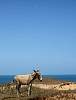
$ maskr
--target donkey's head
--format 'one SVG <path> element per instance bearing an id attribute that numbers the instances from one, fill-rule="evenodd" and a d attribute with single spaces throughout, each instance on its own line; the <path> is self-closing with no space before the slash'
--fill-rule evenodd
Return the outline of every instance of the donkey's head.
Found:
<path id="1" fill-rule="evenodd" d="M 34 79 L 38 78 L 41 82 L 42 80 L 42 76 L 39 70 L 36 71 L 35 69 L 33 73 L 32 72 L 33 79 Z"/>

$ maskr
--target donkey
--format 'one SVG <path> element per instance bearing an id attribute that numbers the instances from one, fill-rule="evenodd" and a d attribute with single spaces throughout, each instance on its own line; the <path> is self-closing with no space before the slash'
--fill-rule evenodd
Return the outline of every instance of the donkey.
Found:
<path id="1" fill-rule="evenodd" d="M 18 97 L 20 93 L 20 89 L 21 85 L 27 85 L 28 87 L 28 96 L 31 95 L 31 91 L 32 83 L 37 77 L 41 82 L 42 80 L 42 76 L 40 72 L 39 71 L 39 70 L 36 71 L 35 69 L 32 74 L 22 75 L 16 75 L 14 78 L 13 82 L 16 82 L 16 88 Z"/>

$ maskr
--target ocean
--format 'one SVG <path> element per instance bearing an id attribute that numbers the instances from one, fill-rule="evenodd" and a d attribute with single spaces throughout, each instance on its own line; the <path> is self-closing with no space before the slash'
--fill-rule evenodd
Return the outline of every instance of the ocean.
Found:
<path id="1" fill-rule="evenodd" d="M 76 75 L 44 75 L 45 78 L 50 78 L 54 79 L 67 81 L 76 82 Z"/>
<path id="2" fill-rule="evenodd" d="M 76 82 L 76 75 L 43 75 L 44 78 L 51 78 L 49 79 L 53 78 L 52 79 L 62 80 L 69 81 Z M 14 78 L 14 75 L 0 75 L 0 84 L 3 84 L 11 82 Z"/>

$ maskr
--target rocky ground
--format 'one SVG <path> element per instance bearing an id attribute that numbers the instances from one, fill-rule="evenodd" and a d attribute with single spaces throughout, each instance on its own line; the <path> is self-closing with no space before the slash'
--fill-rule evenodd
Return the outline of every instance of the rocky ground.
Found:
<path id="1" fill-rule="evenodd" d="M 32 88 L 32 92 L 31 96 L 28 97 L 27 94 L 27 88 L 26 86 L 22 86 L 21 88 L 21 92 L 23 94 L 18 97 L 16 93 L 15 84 L 6 84 L 0 85 L 0 100 L 76 100 L 76 84 L 72 82 L 59 81 L 59 80 L 44 78 L 42 82 L 37 81 L 39 80 L 34 81 Z"/>

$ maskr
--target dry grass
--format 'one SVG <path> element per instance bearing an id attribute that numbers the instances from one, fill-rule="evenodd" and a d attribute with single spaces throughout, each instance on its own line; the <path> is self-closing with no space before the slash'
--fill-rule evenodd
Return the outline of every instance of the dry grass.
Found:
<path id="1" fill-rule="evenodd" d="M 7 89 L 7 85 L 3 85 L 6 87 L 3 91 L 0 91 L 0 100 L 76 100 L 76 91 L 74 90 L 75 91 L 68 90 L 70 91 L 61 91 L 50 89 L 52 90 L 46 90 L 33 87 L 32 88 L 32 92 L 31 96 L 28 97 L 27 94 L 27 88 L 21 88 L 21 91 L 22 95 L 20 95 L 19 99 L 16 94 L 16 89 L 15 88 L 10 90 L 9 86 Z M 43 84 L 57 84 L 61 83 L 61 81 L 50 79 L 45 79 L 47 78 L 43 79 L 42 85 Z M 34 83 L 36 84 L 40 83 L 37 79 Z"/>

